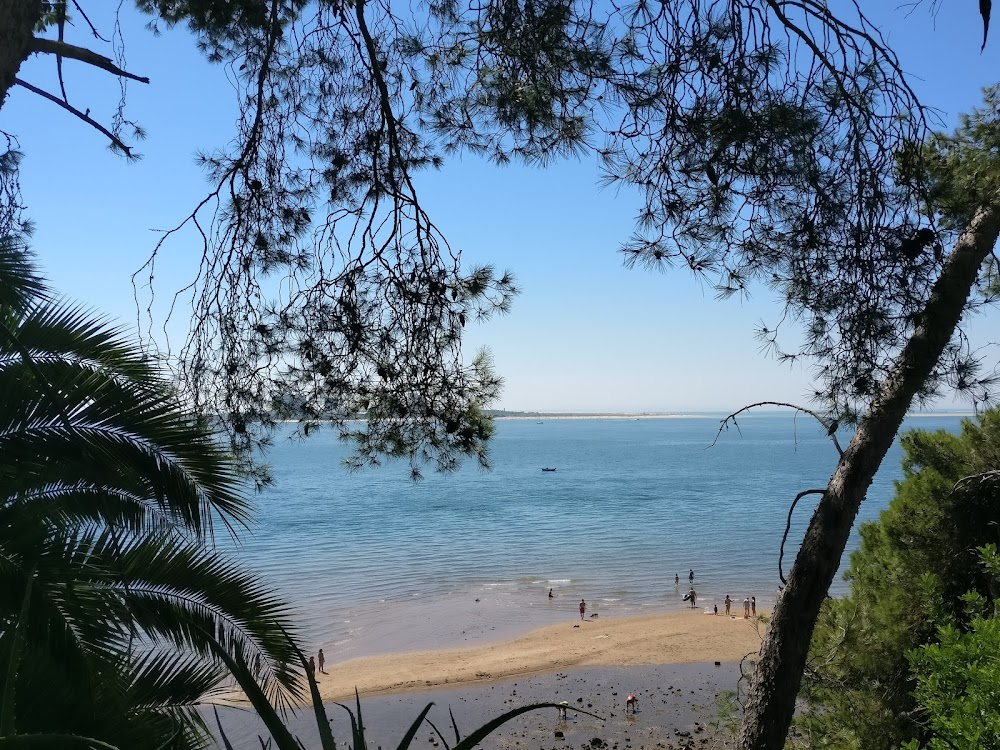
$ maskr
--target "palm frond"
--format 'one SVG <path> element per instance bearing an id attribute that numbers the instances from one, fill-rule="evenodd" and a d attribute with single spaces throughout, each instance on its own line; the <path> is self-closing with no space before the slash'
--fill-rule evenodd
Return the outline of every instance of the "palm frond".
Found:
<path id="1" fill-rule="evenodd" d="M 129 747 L 202 748 L 208 740 L 207 726 L 192 705 L 221 684 L 234 664 L 264 698 L 286 707 L 301 696 L 289 610 L 256 578 L 211 549 L 213 523 L 246 524 L 250 511 L 238 470 L 207 424 L 190 417 L 180 396 L 119 327 L 79 306 L 49 301 L 33 272 L 29 255 L 0 241 L 0 497 L 0 674 L 11 675 L 5 694 L 18 694 L 15 716 L 10 714 L 11 699 L 0 708 L 0 735 L 11 729 L 19 734 L 0 738 L 42 746 L 66 736 L 65 747 L 89 741 Z M 247 657 L 255 662 L 253 674 L 246 666 Z"/>
<path id="2" fill-rule="evenodd" d="M 16 310 L 24 309 L 35 301 L 48 295 L 48 291 L 42 279 L 36 272 L 31 254 L 12 236 L 0 236 L 0 307 L 9 307 Z"/>

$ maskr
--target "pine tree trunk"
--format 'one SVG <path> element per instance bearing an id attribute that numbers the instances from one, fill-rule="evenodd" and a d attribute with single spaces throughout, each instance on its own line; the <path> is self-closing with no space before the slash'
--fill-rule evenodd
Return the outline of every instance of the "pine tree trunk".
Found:
<path id="1" fill-rule="evenodd" d="M 31 42 L 34 36 L 35 26 L 42 17 L 43 7 L 41 0 L 0 0 L 0 110 L 2 108 L 9 90 L 14 84 L 14 80 L 21 65 L 31 52 Z"/>
<path id="2" fill-rule="evenodd" d="M 923 321 L 908 341 L 874 403 L 849 444 L 813 516 L 783 592 L 775 608 L 752 679 L 739 738 L 739 750 L 782 750 L 792 718 L 810 643 L 822 603 L 836 574 L 855 518 L 874 475 L 883 460 L 915 395 L 933 370 L 954 333 L 983 261 L 992 250 L 1000 233 L 1000 203 L 980 209 L 954 247 L 924 309 Z"/>

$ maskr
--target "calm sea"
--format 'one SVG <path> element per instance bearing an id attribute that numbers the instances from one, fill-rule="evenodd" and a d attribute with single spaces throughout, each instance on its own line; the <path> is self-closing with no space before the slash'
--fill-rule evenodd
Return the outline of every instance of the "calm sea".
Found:
<path id="1" fill-rule="evenodd" d="M 278 440 L 271 457 L 276 485 L 257 498 L 257 523 L 236 554 L 297 607 L 302 636 L 310 648 L 323 647 L 330 662 L 365 654 L 475 643 L 524 631 L 535 626 L 575 617 L 580 598 L 586 599 L 590 611 L 605 616 L 683 609 L 689 569 L 693 569 L 700 605 L 720 604 L 727 594 L 738 600 L 753 594 L 766 607 L 777 589 L 779 544 L 790 502 L 801 489 L 824 487 L 837 462 L 835 448 L 811 419 L 784 414 L 747 416 L 712 447 L 720 417 L 499 420 L 491 452 L 494 469 L 484 473 L 471 462 L 451 475 L 431 475 L 414 485 L 403 463 L 349 475 L 340 464 L 347 450 L 327 431 L 303 441 Z M 861 511 L 861 520 L 872 519 L 888 502 L 901 472 L 899 444 L 890 451 Z M 807 497 L 796 511 L 786 561 L 786 573 L 815 503 Z M 959 417 L 925 416 L 908 419 L 905 428 L 958 430 Z M 843 593 L 846 585 L 838 578 L 833 593 Z"/>

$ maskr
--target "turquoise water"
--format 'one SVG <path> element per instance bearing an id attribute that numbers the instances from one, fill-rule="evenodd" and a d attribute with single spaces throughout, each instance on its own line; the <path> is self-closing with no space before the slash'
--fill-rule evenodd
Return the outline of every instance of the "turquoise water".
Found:
<path id="1" fill-rule="evenodd" d="M 746 417 L 709 449 L 719 427 L 718 416 L 659 419 L 577 419 L 499 420 L 492 450 L 493 471 L 484 473 L 471 462 L 452 475 L 430 475 L 418 485 L 411 482 L 404 464 L 349 475 L 339 464 L 346 451 L 328 431 L 304 441 L 279 440 L 271 455 L 276 485 L 257 498 L 259 523 L 237 554 L 296 606 L 304 638 L 311 648 L 323 647 L 331 661 L 364 654 L 480 642 L 576 615 L 579 599 L 586 598 L 589 611 L 605 616 L 681 609 L 691 567 L 701 605 L 755 594 L 762 607 L 771 602 L 778 583 L 777 556 L 789 503 L 801 489 L 824 487 L 836 464 L 836 451 L 819 426 L 807 418 L 786 414 Z M 894 446 L 876 479 L 859 518 L 872 519 L 887 503 L 900 472 L 900 449 Z M 796 511 L 785 567 L 790 565 L 815 502 L 807 497 Z M 959 417 L 910 418 L 906 427 L 957 430 Z M 838 577 L 833 593 L 845 591 Z"/>

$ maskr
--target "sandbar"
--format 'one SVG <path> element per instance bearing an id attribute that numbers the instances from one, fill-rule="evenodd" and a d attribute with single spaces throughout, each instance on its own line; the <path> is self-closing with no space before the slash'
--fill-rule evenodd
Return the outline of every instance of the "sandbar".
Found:
<path id="1" fill-rule="evenodd" d="M 327 674 L 317 674 L 317 682 L 324 701 L 354 696 L 355 688 L 361 696 L 366 696 L 504 680 L 512 677 L 550 673 L 573 668 L 593 666 L 618 667 L 715 662 L 739 662 L 745 655 L 758 653 L 766 625 L 766 617 L 758 620 L 707 614 L 697 611 L 628 617 L 579 620 L 547 626 L 506 641 L 467 647 L 361 657 L 327 666 Z"/>

